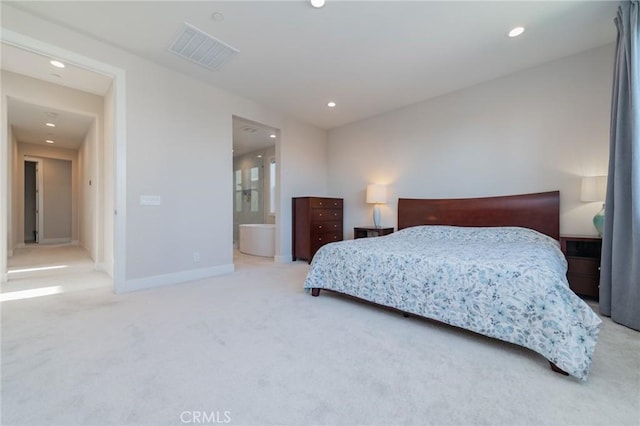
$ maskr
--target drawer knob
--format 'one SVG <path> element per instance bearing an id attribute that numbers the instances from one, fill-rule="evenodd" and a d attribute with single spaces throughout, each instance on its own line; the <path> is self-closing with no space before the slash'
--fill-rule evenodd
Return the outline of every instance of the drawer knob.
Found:
<path id="1" fill-rule="evenodd" d="M 319 201 L 319 205 L 322 205 L 324 203 L 320 202 Z"/>
<path id="2" fill-rule="evenodd" d="M 324 214 L 320 213 L 319 212 L 319 216 L 322 216 Z"/>
<path id="3" fill-rule="evenodd" d="M 321 229 L 322 229 L 322 225 L 319 225 L 318 228 Z"/>
<path id="4" fill-rule="evenodd" d="M 319 236 L 318 241 L 322 241 L 322 237 L 320 237 Z"/>

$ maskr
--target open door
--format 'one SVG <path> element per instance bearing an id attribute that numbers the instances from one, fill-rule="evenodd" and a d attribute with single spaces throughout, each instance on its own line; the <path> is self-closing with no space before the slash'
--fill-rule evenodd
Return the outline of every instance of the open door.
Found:
<path id="1" fill-rule="evenodd" d="M 31 158 L 26 158 L 24 164 L 24 243 L 27 244 L 40 243 L 41 220 L 41 167 L 39 159 Z"/>

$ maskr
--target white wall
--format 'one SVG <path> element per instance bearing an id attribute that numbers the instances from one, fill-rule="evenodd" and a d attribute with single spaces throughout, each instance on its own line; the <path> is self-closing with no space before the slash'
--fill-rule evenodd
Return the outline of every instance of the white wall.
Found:
<path id="1" fill-rule="evenodd" d="M 271 188 L 272 184 L 277 189 L 277 179 L 274 178 L 272 183 L 271 174 L 271 160 L 276 161 L 276 151 L 275 145 L 265 150 L 264 157 L 265 160 L 264 165 L 265 174 L 264 185 L 264 201 L 265 223 L 271 224 L 275 224 L 276 218 L 275 212 L 271 213 L 270 209 L 272 200 L 271 199 Z M 276 172 L 278 165 L 276 162 Z M 273 201 L 277 204 L 277 199 Z M 276 198 L 275 193 L 273 198 Z"/>
<path id="2" fill-rule="evenodd" d="M 2 26 L 13 31 L 126 71 L 126 142 L 118 140 L 114 149 L 126 149 L 126 177 L 123 187 L 117 187 L 116 191 L 126 190 L 126 205 L 114 206 L 120 214 L 126 214 L 125 281 L 119 290 L 126 291 L 183 281 L 233 270 L 232 249 L 232 116 L 236 115 L 280 129 L 281 138 L 277 150 L 280 175 L 280 203 L 277 223 L 279 235 L 276 251 L 278 260 L 291 260 L 291 197 L 308 194 L 323 195 L 326 191 L 326 132 L 295 120 L 250 101 L 134 56 L 124 51 L 27 14 L 3 4 Z M 158 206 L 140 206 L 140 195 L 160 195 L 162 204 Z M 200 263 L 193 262 L 193 254 L 200 252 Z"/>
<path id="3" fill-rule="evenodd" d="M 96 192 L 97 181 L 96 177 L 97 171 L 95 165 L 97 161 L 97 155 L 96 150 L 97 146 L 96 135 L 96 122 L 94 119 L 90 128 L 85 136 L 84 140 L 78 151 L 78 180 L 77 178 L 78 190 L 79 244 L 88 252 L 91 258 L 95 260 L 97 257 L 97 253 L 95 245 L 98 239 L 93 229 L 96 222 L 96 204 L 97 190 Z"/>
<path id="4" fill-rule="evenodd" d="M 12 225 L 16 219 L 16 215 L 18 214 L 18 208 L 22 195 L 8 185 L 8 189 L 9 193 L 7 207 L 8 255 L 12 256 L 15 245 L 14 242 L 18 237 L 13 234 L 17 228 Z M 7 183 L 11 180 L 18 166 L 18 142 L 13 134 L 12 129 L 9 127 L 8 132 L 9 136 L 8 141 L 8 145 L 9 151 L 8 155 L 9 159 L 7 171 Z M 3 95 L 3 100 L 7 100 L 6 99 Z"/>
<path id="5" fill-rule="evenodd" d="M 40 242 L 45 244 L 50 243 L 56 243 L 71 242 L 73 230 L 77 236 L 77 185 L 73 185 L 72 167 L 73 161 L 48 158 L 42 162 L 43 184 L 43 201 L 41 213 L 43 217 L 43 228 L 40 232 L 41 237 Z"/>
<path id="6" fill-rule="evenodd" d="M 345 199 L 345 234 L 352 235 L 354 226 L 372 226 L 372 206 L 364 204 L 366 183 L 388 183 L 388 204 L 382 207 L 382 225 L 396 226 L 397 198 L 439 198 L 489 196 L 561 190 L 561 234 L 597 235 L 591 219 L 601 206 L 596 203 L 585 204 L 580 201 L 580 176 L 606 174 L 608 159 L 609 118 L 614 45 L 607 45 L 373 118 L 329 131 L 328 160 L 328 191 Z"/>
<path id="7" fill-rule="evenodd" d="M 114 158 L 115 154 L 114 147 L 115 138 L 114 127 L 114 119 L 115 102 L 113 84 L 104 96 L 102 128 L 98 130 L 98 134 L 104 136 L 98 139 L 99 157 L 103 159 L 98 164 L 100 176 L 97 189 L 102 194 L 101 203 L 98 207 L 98 223 L 102 225 L 97 231 L 98 237 L 101 242 L 97 247 L 98 268 L 105 270 L 112 278 L 114 274 L 114 207 L 115 203 L 114 168 Z"/>
<path id="8" fill-rule="evenodd" d="M 321 165 L 311 177 L 312 182 L 320 180 L 322 191 L 326 188 L 324 152 L 325 132 L 316 132 L 311 126 L 298 125 L 251 102 L 166 69 L 141 61 L 137 68 L 127 70 L 127 121 L 128 125 L 127 158 L 127 278 L 138 279 L 154 274 L 165 275 L 202 267 L 224 267 L 232 264 L 232 116 L 236 115 L 281 129 L 281 165 L 284 170 L 294 169 L 316 160 L 306 150 L 287 161 L 287 153 L 300 146 L 319 144 L 322 148 Z M 158 207 L 139 206 L 139 196 L 146 195 L 161 195 L 163 205 Z M 290 241 L 291 221 L 282 223 L 280 231 L 286 241 Z M 290 258 L 290 247 L 285 244 L 276 248 L 281 256 Z M 290 199 L 285 176 L 282 181 L 282 200 Z M 200 253 L 200 265 L 193 263 L 193 252 Z M 140 286 L 154 283 L 145 280 Z M 288 179 L 297 180 L 295 174 Z"/>

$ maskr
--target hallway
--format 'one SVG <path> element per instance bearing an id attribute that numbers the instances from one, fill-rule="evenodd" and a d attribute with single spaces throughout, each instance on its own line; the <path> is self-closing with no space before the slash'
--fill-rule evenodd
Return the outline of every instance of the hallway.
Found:
<path id="1" fill-rule="evenodd" d="M 111 278 L 104 272 L 94 270 L 94 263 L 85 250 L 78 246 L 70 245 L 37 245 L 33 244 L 14 250 L 14 255 L 8 259 L 8 282 L 1 285 L 0 290 L 0 300 L 4 301 L 35 297 L 103 287 L 114 287 Z"/>

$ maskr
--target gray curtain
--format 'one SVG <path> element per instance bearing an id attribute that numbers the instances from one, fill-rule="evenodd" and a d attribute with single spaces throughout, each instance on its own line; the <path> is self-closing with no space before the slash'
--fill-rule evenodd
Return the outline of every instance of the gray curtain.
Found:
<path id="1" fill-rule="evenodd" d="M 600 285 L 600 312 L 604 315 L 610 316 L 614 321 L 640 331 L 640 125 L 639 12 L 639 2 L 635 0 L 621 2 L 615 21 L 618 32 L 613 82 L 610 139 L 610 149 L 604 230 Z"/>

